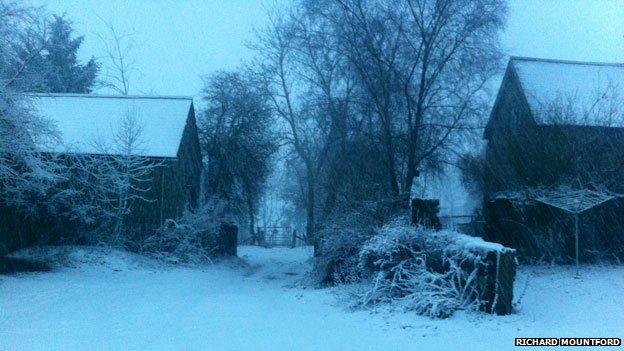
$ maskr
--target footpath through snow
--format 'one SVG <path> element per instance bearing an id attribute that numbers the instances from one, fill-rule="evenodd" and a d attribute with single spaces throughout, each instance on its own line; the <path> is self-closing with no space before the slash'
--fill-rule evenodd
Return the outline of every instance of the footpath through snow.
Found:
<path id="1" fill-rule="evenodd" d="M 354 311 L 347 309 L 335 290 L 305 288 L 300 282 L 309 267 L 310 249 L 267 249 L 255 247 L 240 247 L 239 254 L 245 263 L 236 260 L 200 268 L 164 266 L 141 257 L 117 251 L 81 248 L 72 257 L 73 267 L 60 269 L 47 273 L 0 276 L 0 350 L 323 350 L 512 350 L 515 337 L 597 337 L 624 337 L 624 266 L 583 267 L 580 279 L 573 279 L 574 267 L 522 267 L 516 282 L 516 296 L 522 299 L 518 313 L 504 317 L 462 313 L 445 320 L 434 320 L 385 308 L 369 311 Z"/>

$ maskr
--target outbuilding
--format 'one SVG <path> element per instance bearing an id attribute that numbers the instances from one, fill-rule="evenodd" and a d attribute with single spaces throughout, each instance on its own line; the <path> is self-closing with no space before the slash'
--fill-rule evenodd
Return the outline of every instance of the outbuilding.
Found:
<path id="1" fill-rule="evenodd" d="M 117 96 L 74 94 L 30 94 L 29 99 L 33 112 L 52 121 L 56 126 L 61 142 L 42 144 L 42 152 L 58 155 L 90 155 L 103 158 L 116 156 L 120 148 L 107 148 L 102 146 L 114 144 L 119 137 L 119 128 L 130 115 L 137 124 L 140 130 L 137 146 L 131 152 L 131 156 L 154 161 L 159 165 L 150 170 L 148 192 L 142 196 L 148 199 L 132 207 L 132 212 L 126 215 L 126 228 L 134 232 L 146 234 L 158 227 L 167 219 L 177 219 L 185 209 L 198 206 L 202 161 L 193 103 L 191 97 L 149 96 Z M 43 220 L 29 221 L 23 218 L 18 219 L 6 210 L 0 213 L 0 243 L 7 252 L 31 244 L 51 230 Z M 74 228 L 65 225 L 59 236 L 69 236 Z"/>

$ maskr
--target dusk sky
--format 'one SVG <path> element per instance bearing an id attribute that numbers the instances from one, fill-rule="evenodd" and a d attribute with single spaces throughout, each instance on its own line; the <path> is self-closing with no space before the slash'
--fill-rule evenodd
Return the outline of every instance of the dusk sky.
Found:
<path id="1" fill-rule="evenodd" d="M 111 22 L 119 32 L 134 32 L 137 44 L 132 56 L 141 74 L 133 77 L 131 88 L 133 94 L 151 93 L 165 95 L 196 95 L 202 87 L 201 77 L 217 70 L 235 68 L 242 60 L 250 58 L 251 53 L 244 44 L 253 38 L 253 28 L 262 27 L 266 21 L 266 9 L 276 3 L 271 0 L 150 0 L 44 0 L 33 2 L 38 5 L 45 5 L 51 12 L 64 13 L 74 22 L 77 32 L 85 36 L 85 41 L 80 53 L 84 58 L 102 55 L 103 46 L 98 34 L 106 34 L 104 21 Z M 601 1 L 595 0 L 576 1 L 570 0 L 512 0 L 510 4 L 508 25 L 503 37 L 503 42 L 509 55 L 596 61 L 624 62 L 624 0 Z"/>

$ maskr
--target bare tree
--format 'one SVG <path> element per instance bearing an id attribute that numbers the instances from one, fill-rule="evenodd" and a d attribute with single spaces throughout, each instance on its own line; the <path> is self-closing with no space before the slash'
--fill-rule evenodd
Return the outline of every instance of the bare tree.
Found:
<path id="1" fill-rule="evenodd" d="M 144 141 L 142 137 L 142 128 L 135 111 L 127 110 L 123 118 L 115 128 L 113 135 L 113 140 L 95 140 L 94 143 L 98 151 L 98 155 L 81 155 L 80 166 L 86 173 L 87 179 L 91 179 L 90 184 L 91 199 L 97 202 L 96 208 L 100 211 L 98 217 L 103 219 L 102 223 L 111 231 L 113 242 L 118 243 L 124 233 L 124 227 L 126 219 L 136 205 L 142 202 L 152 202 L 157 200 L 149 196 L 154 175 L 157 168 L 163 165 L 162 160 L 144 156 Z"/>
<path id="2" fill-rule="evenodd" d="M 458 1 L 403 0 L 390 2 L 373 0 L 298 1 L 293 10 L 273 14 L 270 25 L 258 35 L 258 43 L 253 46 L 260 55 L 257 64 L 276 113 L 282 122 L 282 144 L 287 145 L 301 163 L 307 223 L 307 233 L 311 239 L 318 219 L 317 208 L 323 207 L 323 217 L 330 213 L 338 197 L 348 202 L 374 200 L 373 196 L 356 197 L 357 188 L 367 188 L 371 185 L 358 182 L 353 174 L 365 176 L 371 184 L 378 184 L 378 176 L 385 176 L 386 188 L 376 185 L 376 196 L 396 196 L 409 189 L 420 168 L 437 167 L 458 140 L 460 133 L 475 130 L 487 106 L 484 85 L 498 70 L 501 56 L 498 47 L 498 35 L 504 21 L 505 7 L 502 0 L 482 0 L 468 4 Z M 384 171 L 371 169 L 371 163 Z M 325 195 L 322 207 L 318 202 Z"/>
<path id="3" fill-rule="evenodd" d="M 507 4 L 501 0 L 485 0 L 473 1 L 468 4 L 460 1 L 448 0 L 443 1 L 407 0 L 404 8 L 407 13 L 404 37 L 406 50 L 402 52 L 403 72 L 409 73 L 400 75 L 406 108 L 406 118 L 408 142 L 406 188 L 410 186 L 420 164 L 439 150 L 447 147 L 454 133 L 477 127 L 481 118 L 487 114 L 489 96 L 485 93 L 485 86 L 500 70 L 502 54 L 500 49 L 499 34 L 504 25 Z"/>
<path id="4" fill-rule="evenodd" d="M 458 132 L 476 128 L 487 107 L 484 85 L 499 71 L 501 56 L 497 37 L 504 23 L 506 9 L 504 1 L 494 0 L 475 1 L 468 4 L 461 1 L 404 0 L 390 3 L 372 0 L 336 0 L 330 2 L 331 6 L 325 9 L 328 17 L 333 19 L 343 40 L 343 50 L 354 67 L 364 92 L 369 96 L 380 121 L 381 139 L 385 145 L 387 167 L 392 187 L 397 193 L 400 188 L 408 190 L 423 163 L 439 157 L 441 152 L 450 146 Z M 403 186 L 399 187 L 397 174 L 401 169 L 405 169 Z M 404 168 L 396 166 L 396 162 L 405 162 Z"/>
<path id="5" fill-rule="evenodd" d="M 361 100 L 366 109 L 373 110 L 377 117 L 379 138 L 383 149 L 384 163 L 390 188 L 393 195 L 398 195 L 400 191 L 400 168 L 397 154 L 398 142 L 397 138 L 398 118 L 396 91 L 398 90 L 397 83 L 397 62 L 403 28 L 400 21 L 396 22 L 391 16 L 394 4 L 375 1 L 337 1 L 329 1 L 329 7 L 324 9 L 325 16 L 332 20 L 335 26 L 335 33 L 338 37 L 341 52 L 348 60 L 349 64 L 353 66 L 359 89 L 366 98 Z"/>
<path id="6" fill-rule="evenodd" d="M 297 85 L 297 69 L 294 50 L 296 44 L 291 25 L 283 15 L 276 14 L 272 17 L 270 25 L 262 32 L 258 33 L 258 43 L 254 47 L 259 54 L 259 76 L 263 84 L 265 92 L 272 102 L 273 110 L 283 123 L 281 130 L 281 136 L 282 144 L 289 145 L 303 164 L 305 169 L 306 233 L 307 239 L 314 243 L 315 221 L 315 200 L 319 162 L 314 149 L 318 142 L 317 135 L 319 129 L 306 107 L 304 102 L 298 99 L 303 93 Z"/>
<path id="7" fill-rule="evenodd" d="M 127 96 L 130 92 L 130 84 L 134 75 L 139 73 L 136 62 L 132 57 L 135 46 L 135 37 L 136 33 L 130 32 L 120 32 L 109 22 L 102 20 L 105 25 L 107 30 L 107 34 L 97 34 L 103 44 L 105 53 L 101 59 L 104 64 L 104 76 L 100 83 L 101 86 L 112 90 L 116 93 Z"/>
<path id="8" fill-rule="evenodd" d="M 281 142 L 295 158 L 292 163 L 294 172 L 301 164 L 303 172 L 295 172 L 300 180 L 306 216 L 306 237 L 311 242 L 316 243 L 317 208 L 321 199 L 319 190 L 329 183 L 324 173 L 333 164 L 339 161 L 344 152 L 347 130 L 348 107 L 353 87 L 345 60 L 336 50 L 334 41 L 327 21 L 305 7 L 285 14 L 274 14 L 271 25 L 258 34 L 258 44 L 254 46 L 260 57 L 257 65 L 266 93 L 270 98 L 275 114 L 279 117 Z M 334 203 L 336 192 L 330 192 L 325 202 Z M 331 182 L 340 183 L 338 177 Z"/>

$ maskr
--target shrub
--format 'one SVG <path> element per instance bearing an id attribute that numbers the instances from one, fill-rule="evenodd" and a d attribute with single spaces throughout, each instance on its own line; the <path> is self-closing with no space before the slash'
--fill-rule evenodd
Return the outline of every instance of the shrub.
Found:
<path id="1" fill-rule="evenodd" d="M 323 284 L 331 284 L 352 283 L 361 280 L 358 256 L 359 251 L 364 242 L 372 236 L 373 232 L 371 228 L 344 228 L 337 226 L 323 230 L 323 237 L 321 243 L 321 256 L 316 259 L 315 266 L 315 270 L 319 276 L 319 281 Z"/>
<path id="2" fill-rule="evenodd" d="M 368 287 L 358 294 L 358 306 L 364 307 L 385 303 L 393 303 L 421 314 L 436 318 L 445 318 L 460 310 L 480 310 L 501 314 L 510 314 L 515 272 L 515 251 L 498 244 L 486 242 L 479 238 L 473 237 L 447 230 L 439 231 L 411 225 L 404 220 L 397 220 L 376 231 L 374 236 L 365 242 L 359 251 L 359 273 L 361 278 L 368 280 Z"/>
<path id="3" fill-rule="evenodd" d="M 154 234 L 138 244 L 138 252 L 173 262 L 190 263 L 197 263 L 210 262 L 218 246 L 218 238 L 221 224 L 224 219 L 223 212 L 223 202 L 218 200 L 212 200 L 194 211 L 186 211 L 182 217 L 177 221 L 170 219 Z"/>
<path id="4" fill-rule="evenodd" d="M 337 209 L 326 219 L 318 233 L 321 239 L 320 241 L 319 254 L 315 262 L 315 272 L 317 276 L 317 280 L 324 284 L 353 283 L 361 280 L 361 272 L 359 266 L 359 251 L 367 240 L 374 236 L 376 231 L 385 223 L 400 217 L 407 212 L 409 205 L 409 199 L 406 195 L 393 198 L 389 198 L 377 201 L 369 201 L 349 203 L 341 202 Z"/>
<path id="5" fill-rule="evenodd" d="M 374 235 L 378 224 L 374 209 L 363 208 L 358 211 L 352 211 L 344 214 L 340 217 L 335 219 L 330 223 L 326 223 L 324 228 L 319 233 L 321 238 L 320 249 L 320 253 L 315 262 L 315 273 L 317 274 L 319 282 L 327 285 L 345 283 L 352 283 L 361 280 L 361 273 L 359 267 L 359 252 L 363 244 Z"/>
<path id="6" fill-rule="evenodd" d="M 383 228 L 361 248 L 359 260 L 361 270 L 371 278 L 371 286 L 361 297 L 360 303 L 365 306 L 386 302 L 400 302 L 407 308 L 415 311 L 420 314 L 438 318 L 448 317 L 458 310 L 478 310 L 484 305 L 478 290 L 479 271 L 485 264 L 481 257 L 466 249 L 466 242 L 462 242 L 463 235 L 454 232 L 444 231 L 435 232 L 421 227 L 415 227 L 399 223 L 394 223 Z"/>

